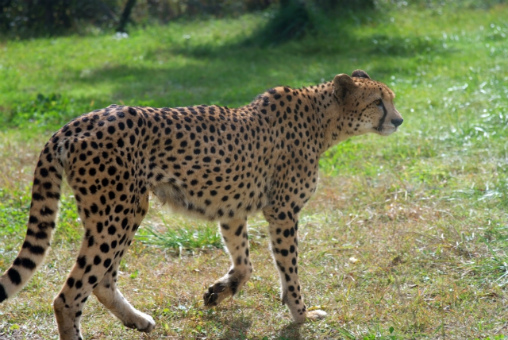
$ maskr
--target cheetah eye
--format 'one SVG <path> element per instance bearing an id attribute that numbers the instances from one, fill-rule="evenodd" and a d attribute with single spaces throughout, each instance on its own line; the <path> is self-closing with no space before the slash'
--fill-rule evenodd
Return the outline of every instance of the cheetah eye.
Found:
<path id="1" fill-rule="evenodd" d="M 373 102 L 374 105 L 379 106 L 383 106 L 383 101 L 380 99 L 376 100 Z"/>

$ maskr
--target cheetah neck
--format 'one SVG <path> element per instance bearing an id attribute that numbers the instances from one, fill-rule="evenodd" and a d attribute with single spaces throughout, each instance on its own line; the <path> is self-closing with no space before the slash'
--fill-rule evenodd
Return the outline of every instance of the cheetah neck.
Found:
<path id="1" fill-rule="evenodd" d="M 316 122 L 318 131 L 323 132 L 319 134 L 320 140 L 320 153 L 322 153 L 332 146 L 337 144 L 353 136 L 353 131 L 345 122 L 347 115 L 346 107 L 340 104 L 334 93 L 335 89 L 331 81 L 319 85 L 313 86 L 307 88 L 311 102 L 313 106 L 314 115 L 313 120 Z"/>

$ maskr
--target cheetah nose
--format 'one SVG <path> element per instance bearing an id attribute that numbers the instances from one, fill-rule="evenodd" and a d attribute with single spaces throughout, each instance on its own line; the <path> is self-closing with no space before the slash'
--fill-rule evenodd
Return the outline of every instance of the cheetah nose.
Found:
<path id="1" fill-rule="evenodd" d="M 396 118 L 398 119 L 393 119 L 392 118 L 391 123 L 396 127 L 400 126 L 403 122 L 403 119 L 401 118 Z"/>

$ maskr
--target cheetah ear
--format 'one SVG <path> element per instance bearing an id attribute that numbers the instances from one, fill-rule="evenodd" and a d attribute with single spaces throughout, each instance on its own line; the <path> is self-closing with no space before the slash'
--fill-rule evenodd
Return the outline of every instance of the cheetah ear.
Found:
<path id="1" fill-rule="evenodd" d="M 352 77 L 362 78 L 371 79 L 369 76 L 365 71 L 361 70 L 356 70 L 352 72 Z"/>
<path id="2" fill-rule="evenodd" d="M 339 98 L 344 99 L 348 91 L 349 92 L 353 92 L 357 87 L 352 78 L 346 74 L 339 74 L 337 75 L 336 75 L 333 82 L 335 91 L 335 96 Z"/>

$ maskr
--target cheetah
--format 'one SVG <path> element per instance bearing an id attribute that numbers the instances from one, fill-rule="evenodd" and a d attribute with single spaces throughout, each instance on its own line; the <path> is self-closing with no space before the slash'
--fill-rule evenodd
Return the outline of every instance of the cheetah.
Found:
<path id="1" fill-rule="evenodd" d="M 298 323 L 325 317 L 326 313 L 320 310 L 309 310 L 304 303 L 298 276 L 298 220 L 302 208 L 316 190 L 319 157 L 328 148 L 353 136 L 371 133 L 387 136 L 396 131 L 403 121 L 393 102 L 395 95 L 385 84 L 372 80 L 363 70 L 356 70 L 351 75 L 337 74 L 332 81 L 304 88 L 275 87 L 258 96 L 248 105 L 234 109 L 217 106 L 199 106 L 168 108 L 134 107 L 114 105 L 82 115 L 65 125 L 52 136 L 42 151 L 35 169 L 26 237 L 21 250 L 11 266 L 0 278 L 0 302 L 10 298 L 24 286 L 44 259 L 54 231 L 63 174 L 73 191 L 84 230 L 84 236 L 77 260 L 53 304 L 60 340 L 81 339 L 80 322 L 83 306 L 91 293 L 128 327 L 144 332 L 151 332 L 156 325 L 152 317 L 135 309 L 123 296 L 117 288 L 118 267 L 148 209 L 150 192 L 178 212 L 216 221 L 232 263 L 225 275 L 210 286 L 203 295 L 205 306 L 216 306 L 224 299 L 237 293 L 251 276 L 253 270 L 249 255 L 247 217 L 261 210 L 269 225 L 270 246 L 274 261 L 280 275 L 281 299 L 288 307 L 294 321 Z"/>

